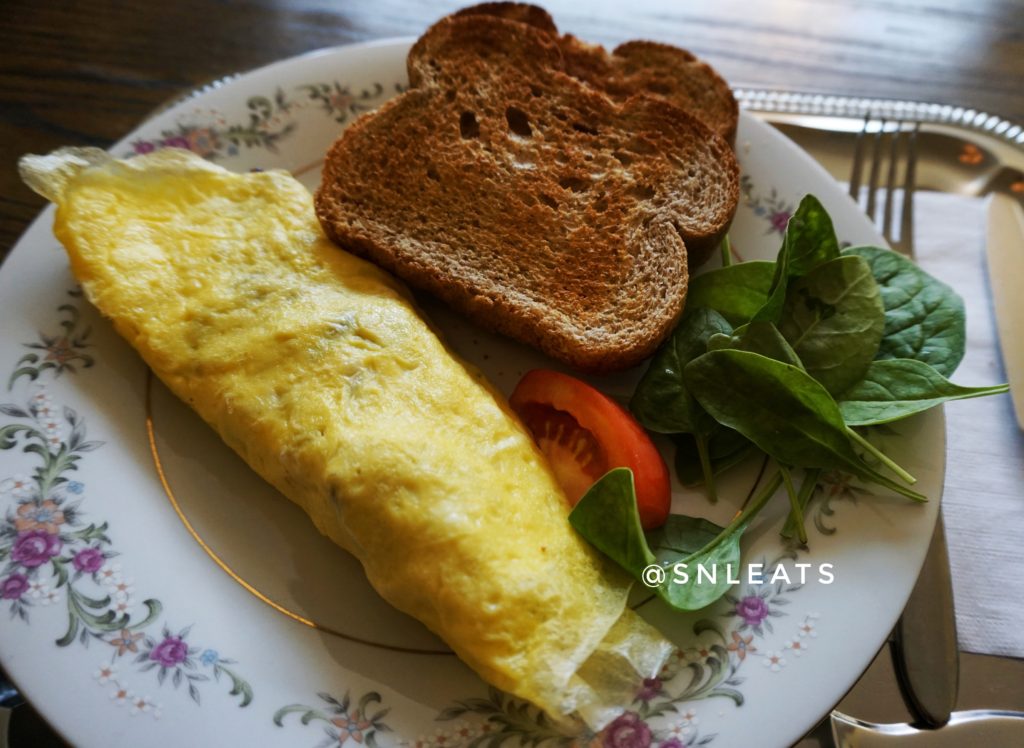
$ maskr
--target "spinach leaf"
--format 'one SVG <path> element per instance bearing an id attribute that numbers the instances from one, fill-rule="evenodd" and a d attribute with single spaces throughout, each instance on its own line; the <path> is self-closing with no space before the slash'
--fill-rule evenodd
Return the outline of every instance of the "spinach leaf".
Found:
<path id="1" fill-rule="evenodd" d="M 791 279 L 805 275 L 818 265 L 840 256 L 838 243 L 830 216 L 814 195 L 806 195 L 789 221 L 777 259 L 772 283 L 765 303 L 756 313 L 752 319 L 775 322 L 779 320 L 786 299 L 788 284 Z"/>
<path id="2" fill-rule="evenodd" d="M 742 461 L 754 451 L 755 447 L 747 438 L 735 431 L 719 424 L 711 433 L 706 441 L 712 476 L 718 475 Z M 691 434 L 675 435 L 673 440 L 676 446 L 674 462 L 677 476 L 682 484 L 689 487 L 699 485 L 706 480 L 696 440 Z"/>
<path id="3" fill-rule="evenodd" d="M 658 596 L 671 606 L 681 610 L 694 610 L 707 606 L 722 596 L 729 587 L 729 578 L 739 577 L 740 539 L 752 520 L 774 494 L 780 483 L 779 475 L 769 482 L 749 505 L 725 528 L 698 518 L 672 515 L 665 526 L 645 537 L 640 526 L 632 474 L 628 468 L 618 468 L 608 472 L 587 492 L 569 515 L 570 524 L 589 542 L 637 579 L 643 581 L 643 572 L 648 565 L 657 564 L 666 569 L 666 580 L 655 589 Z M 697 566 L 703 566 L 707 573 L 714 576 L 714 583 L 698 576 Z M 676 564 L 685 564 L 685 580 L 677 574 Z M 657 550 L 655 555 L 648 544 L 648 537 Z"/>
<path id="4" fill-rule="evenodd" d="M 861 379 L 879 349 L 885 325 L 885 312 L 879 289 L 868 263 L 858 256 L 852 255 L 838 258 L 819 265 L 790 285 L 778 329 L 790 344 L 809 374 L 819 381 L 832 394 L 840 393 Z"/>
<path id="5" fill-rule="evenodd" d="M 708 338 L 717 333 L 730 333 L 732 326 L 716 311 L 702 308 L 684 316 L 665 345 L 656 353 L 638 385 L 630 402 L 630 408 L 640 423 L 650 430 L 661 433 L 696 433 L 703 431 L 701 418 L 707 419 L 700 407 L 688 392 L 683 381 L 683 369 L 687 363 L 706 352 Z"/>
<path id="6" fill-rule="evenodd" d="M 853 426 L 887 423 L 931 408 L 944 402 L 1007 392 L 1009 386 L 1004 384 L 986 387 L 964 387 L 950 382 L 931 366 L 921 361 L 910 359 L 887 359 L 872 362 L 863 379 L 841 395 L 838 405 L 847 424 Z"/>
<path id="7" fill-rule="evenodd" d="M 686 389 L 682 375 L 685 364 L 707 351 L 707 339 L 717 333 L 731 332 L 731 325 L 714 310 L 699 308 L 684 317 L 666 344 L 656 353 L 633 395 L 630 406 L 638 421 L 650 430 L 663 433 L 689 433 L 694 435 L 700 458 L 709 500 L 715 503 L 717 496 L 713 480 L 713 472 L 707 450 L 707 439 L 718 425 L 703 410 Z"/>
<path id="8" fill-rule="evenodd" d="M 871 246 L 858 246 L 844 250 L 844 255 L 858 255 L 867 261 L 880 288 L 885 310 L 885 330 L 877 356 L 878 359 L 915 359 L 931 365 L 937 372 L 946 377 L 950 377 L 963 357 L 965 348 L 965 314 L 963 301 L 953 289 L 929 275 L 908 259 L 888 249 Z"/>
<path id="9" fill-rule="evenodd" d="M 746 524 L 723 533 L 705 548 L 669 565 L 666 580 L 658 589 L 659 596 L 677 610 L 698 610 L 721 598 L 730 588 L 729 578 L 740 579 L 741 550 L 740 543 Z M 706 576 L 701 576 L 700 568 L 705 570 Z"/>
<path id="10" fill-rule="evenodd" d="M 756 497 L 724 528 L 711 540 L 702 547 L 671 566 L 665 582 L 658 589 L 659 596 L 674 608 L 685 610 L 697 610 L 706 606 L 723 596 L 730 586 L 730 577 L 737 579 L 740 575 L 740 543 L 742 536 L 754 518 L 773 496 L 781 483 L 781 475 L 777 474 L 769 480 Z M 701 577 L 701 567 L 706 571 L 707 577 Z"/>
<path id="11" fill-rule="evenodd" d="M 706 519 L 676 514 L 670 514 L 666 523 L 662 527 L 647 533 L 647 542 L 657 558 L 657 562 L 666 567 L 699 551 L 714 541 L 724 528 Z"/>
<path id="12" fill-rule="evenodd" d="M 641 579 L 644 568 L 655 562 L 655 555 L 649 550 L 639 519 L 632 471 L 628 468 L 615 468 L 607 473 L 587 491 L 570 513 L 569 521 L 573 528 L 594 546 L 637 579 Z"/>
<path id="13" fill-rule="evenodd" d="M 775 325 L 769 322 L 756 321 L 744 326 L 739 334 L 729 335 L 719 334 L 713 335 L 708 341 L 708 350 L 717 350 L 731 348 L 757 353 L 773 359 L 799 367 L 804 368 L 799 357 Z"/>
<path id="14" fill-rule="evenodd" d="M 734 325 L 745 323 L 765 304 L 773 278 L 776 263 L 768 261 L 748 261 L 705 272 L 690 279 L 686 302 L 688 309 L 705 308 L 714 309 Z"/>
<path id="15" fill-rule="evenodd" d="M 838 405 L 825 388 L 807 373 L 796 367 L 750 352 L 735 350 L 710 351 L 688 364 L 684 372 L 687 387 L 700 404 L 719 422 L 740 432 L 783 465 L 809 468 L 842 469 L 863 479 L 875 482 L 912 499 L 925 500 L 922 495 L 881 474 L 862 460 L 854 448 L 854 443 L 868 450 L 893 470 L 900 471 L 898 466 L 845 425 Z"/>

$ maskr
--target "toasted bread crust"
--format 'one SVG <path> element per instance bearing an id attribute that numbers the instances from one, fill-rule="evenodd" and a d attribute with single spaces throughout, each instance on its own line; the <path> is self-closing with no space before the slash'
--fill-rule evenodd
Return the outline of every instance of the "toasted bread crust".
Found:
<path id="1" fill-rule="evenodd" d="M 565 62 L 565 71 L 621 101 L 640 92 L 661 98 L 696 116 L 734 146 L 739 114 L 738 105 L 729 86 L 713 68 L 686 50 L 659 42 L 636 40 L 621 44 L 610 54 L 602 46 L 585 42 L 569 34 L 559 35 L 551 15 L 540 7 L 524 3 L 508 2 L 487 2 L 461 9 L 455 16 L 487 15 L 527 24 L 557 37 Z"/>
<path id="2" fill-rule="evenodd" d="M 661 100 L 639 95 L 618 103 L 566 73 L 557 40 L 538 28 L 498 18 L 458 17 L 441 20 L 414 45 L 408 60 L 412 88 L 354 123 L 329 150 L 316 200 L 317 213 L 327 234 L 342 247 L 369 258 L 416 286 L 431 292 L 483 326 L 511 336 L 579 369 L 596 371 L 626 368 L 648 357 L 670 332 L 682 310 L 687 287 L 687 251 L 708 254 L 724 237 L 738 200 L 738 169 L 729 145 L 694 117 Z"/>

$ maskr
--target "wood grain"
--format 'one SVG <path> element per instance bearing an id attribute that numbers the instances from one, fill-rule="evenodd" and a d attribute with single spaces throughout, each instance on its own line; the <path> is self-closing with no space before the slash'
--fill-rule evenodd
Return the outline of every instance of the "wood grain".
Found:
<path id="1" fill-rule="evenodd" d="M 0 165 L 0 256 L 4 255 L 43 204 L 20 183 L 14 167 L 18 156 L 70 144 L 109 145 L 135 127 L 148 113 L 169 99 L 211 79 L 321 47 L 390 36 L 417 35 L 435 19 L 464 3 L 403 0 L 289 0 L 208 1 L 184 0 L 132 4 L 107 0 L 89 2 L 4 0 L 5 21 L 0 27 Z M 1013 0 L 739 0 L 597 0 L 588 3 L 554 0 L 546 4 L 562 29 L 610 46 L 632 38 L 651 38 L 685 46 L 711 61 L 734 85 L 798 89 L 847 95 L 902 98 L 962 104 L 1024 122 L 1024 2 Z"/>

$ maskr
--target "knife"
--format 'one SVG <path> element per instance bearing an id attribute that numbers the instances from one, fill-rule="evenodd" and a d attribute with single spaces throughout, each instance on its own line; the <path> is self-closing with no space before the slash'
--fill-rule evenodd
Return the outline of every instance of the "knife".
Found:
<path id="1" fill-rule="evenodd" d="M 839 748 L 961 748 L 965 746 L 1003 746 L 1024 745 L 1024 712 L 990 710 L 975 710 L 955 713 L 946 728 L 940 731 L 921 731 L 908 724 L 877 724 L 865 722 L 836 711 L 832 713 L 831 723 L 835 746 Z"/>
<path id="2" fill-rule="evenodd" d="M 1024 323 L 1024 296 L 1019 287 L 1024 275 L 1024 209 L 1016 198 L 1000 193 L 993 193 L 988 204 L 986 246 L 989 274 L 999 338 L 1018 425 L 1024 430 L 1024 340 L 1012 327 Z"/>
<path id="3" fill-rule="evenodd" d="M 920 574 L 905 608 L 895 628 L 891 646 L 896 676 L 906 705 L 916 719 L 916 726 L 927 729 L 941 727 L 948 722 L 956 704 L 959 681 L 959 656 L 951 576 L 941 508 Z"/>

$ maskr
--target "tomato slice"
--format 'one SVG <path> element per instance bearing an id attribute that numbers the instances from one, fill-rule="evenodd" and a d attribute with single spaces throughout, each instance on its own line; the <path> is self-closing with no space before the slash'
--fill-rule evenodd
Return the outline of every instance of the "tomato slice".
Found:
<path id="1" fill-rule="evenodd" d="M 510 398 L 510 405 L 529 429 L 542 452 L 546 455 L 559 482 L 573 506 L 595 482 L 610 469 L 627 466 L 633 472 L 639 513 L 643 529 L 652 529 L 665 523 L 670 509 L 671 495 L 669 472 L 660 454 L 644 430 L 624 408 L 591 386 L 571 376 L 550 370 L 531 370 L 520 380 Z"/>

